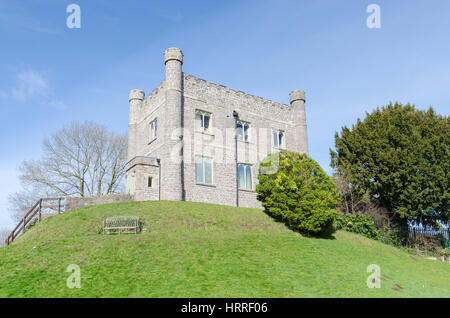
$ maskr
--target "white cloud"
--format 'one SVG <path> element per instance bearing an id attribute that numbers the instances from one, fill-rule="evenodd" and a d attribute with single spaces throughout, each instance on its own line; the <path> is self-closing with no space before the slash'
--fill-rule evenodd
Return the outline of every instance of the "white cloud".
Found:
<path id="1" fill-rule="evenodd" d="M 17 75 L 18 85 L 12 89 L 11 93 L 13 97 L 14 97 L 20 101 L 24 102 L 36 96 L 47 97 L 49 93 L 48 83 L 40 73 L 31 70 L 23 72 Z"/>
<path id="2" fill-rule="evenodd" d="M 5 98 L 10 96 L 23 103 L 31 100 L 35 100 L 44 105 L 48 105 L 56 109 L 67 109 L 67 105 L 62 101 L 56 98 L 52 92 L 48 80 L 42 73 L 33 70 L 29 70 L 19 73 L 16 77 L 17 83 L 11 90 L 10 94 L 0 92 L 0 98 Z"/>

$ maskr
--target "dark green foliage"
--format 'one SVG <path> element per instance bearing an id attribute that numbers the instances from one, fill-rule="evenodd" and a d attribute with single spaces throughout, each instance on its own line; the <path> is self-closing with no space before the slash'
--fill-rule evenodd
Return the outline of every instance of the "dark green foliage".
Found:
<path id="1" fill-rule="evenodd" d="M 377 229 L 373 220 L 371 216 L 365 215 L 351 214 L 343 215 L 341 214 L 336 217 L 336 228 L 339 230 L 343 230 L 355 233 L 360 234 L 371 239 L 382 240 L 382 233 Z"/>
<path id="2" fill-rule="evenodd" d="M 282 152 L 270 155 L 261 163 L 258 177 L 259 183 L 256 188 L 258 201 L 260 200 L 267 214 L 287 224 L 292 229 L 309 234 L 320 235 L 329 234 L 332 228 L 339 198 L 334 184 L 331 179 L 314 160 L 305 155 L 292 152 L 282 151 Z M 278 169 L 270 169 L 270 167 L 275 167 L 279 164 Z M 264 174 L 271 170 L 272 174 Z"/>
<path id="3" fill-rule="evenodd" d="M 362 120 L 358 119 L 357 123 L 350 128 L 343 127 L 341 133 L 335 135 L 335 143 L 336 151 L 331 151 L 332 166 L 350 182 L 354 190 L 359 193 L 369 193 L 371 200 L 391 212 L 397 223 L 405 225 L 408 218 L 426 225 L 436 225 L 437 219 L 448 223 L 449 217 L 450 128 L 448 117 L 437 115 L 431 107 L 428 111 L 419 111 L 409 104 L 405 106 L 397 103 L 377 109 Z"/>

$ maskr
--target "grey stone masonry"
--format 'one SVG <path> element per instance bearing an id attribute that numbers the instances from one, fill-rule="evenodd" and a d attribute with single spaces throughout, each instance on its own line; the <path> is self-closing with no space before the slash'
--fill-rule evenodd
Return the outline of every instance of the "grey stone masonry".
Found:
<path id="1" fill-rule="evenodd" d="M 103 204 L 123 202 L 127 202 L 134 201 L 134 199 L 131 195 L 127 194 L 111 194 L 109 195 L 105 195 L 94 197 L 66 197 L 65 206 L 66 211 L 78 209 L 85 207 Z"/>
<path id="2" fill-rule="evenodd" d="M 178 48 L 169 48 L 164 52 L 165 72 L 165 80 L 147 96 L 140 90 L 130 90 L 129 101 L 130 109 L 127 174 L 127 193 L 133 195 L 137 201 L 154 200 L 181 200 L 260 208 L 261 204 L 257 201 L 255 189 L 257 182 L 259 164 L 268 154 L 284 149 L 308 154 L 307 130 L 305 110 L 305 92 L 297 90 L 290 93 L 290 106 L 244 93 L 182 72 L 183 54 Z"/>

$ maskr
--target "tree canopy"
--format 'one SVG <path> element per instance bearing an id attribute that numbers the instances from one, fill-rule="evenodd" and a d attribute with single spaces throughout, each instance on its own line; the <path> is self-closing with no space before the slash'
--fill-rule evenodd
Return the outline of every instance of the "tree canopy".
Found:
<path id="1" fill-rule="evenodd" d="M 446 223 L 449 219 L 449 182 L 450 160 L 450 130 L 449 117 L 436 114 L 431 107 L 426 111 L 418 110 L 412 105 L 391 104 L 377 109 L 371 113 L 367 113 L 364 120 L 358 119 L 356 124 L 351 128 L 343 127 L 341 132 L 335 134 L 335 150 L 330 150 L 331 156 L 331 165 L 351 183 L 353 190 L 359 193 L 368 193 L 372 201 L 382 206 L 392 213 L 399 222 L 405 224 L 409 220 L 428 225 L 437 225 L 438 221 Z"/>
<path id="2" fill-rule="evenodd" d="M 82 124 L 75 121 L 43 140 L 43 155 L 40 159 L 24 161 L 19 168 L 22 190 L 9 196 L 9 200 L 16 217 L 21 217 L 38 198 L 45 196 L 94 196 L 122 192 L 123 188 L 122 181 L 125 173 L 124 169 L 127 155 L 127 137 L 110 131 L 105 127 L 92 122 L 86 122 Z"/>

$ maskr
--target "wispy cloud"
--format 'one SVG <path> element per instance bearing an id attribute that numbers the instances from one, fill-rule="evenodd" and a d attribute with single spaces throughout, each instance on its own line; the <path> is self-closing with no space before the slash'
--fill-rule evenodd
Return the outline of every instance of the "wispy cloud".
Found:
<path id="1" fill-rule="evenodd" d="M 16 84 L 11 90 L 10 96 L 15 99 L 23 103 L 33 99 L 38 100 L 41 104 L 45 104 L 57 109 L 66 109 L 67 105 L 62 101 L 56 98 L 52 92 L 48 81 L 42 73 L 32 70 L 28 70 L 17 74 L 16 79 Z M 0 97 L 6 98 L 8 94 L 5 92 L 0 92 Z"/>
<path id="2" fill-rule="evenodd" d="M 30 70 L 21 73 L 17 75 L 18 85 L 12 89 L 11 93 L 13 97 L 17 99 L 22 102 L 24 102 L 36 96 L 48 97 L 49 92 L 48 83 L 41 74 L 35 71 Z"/>

